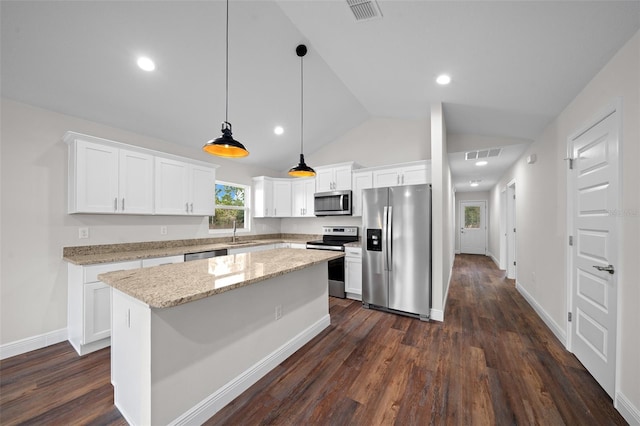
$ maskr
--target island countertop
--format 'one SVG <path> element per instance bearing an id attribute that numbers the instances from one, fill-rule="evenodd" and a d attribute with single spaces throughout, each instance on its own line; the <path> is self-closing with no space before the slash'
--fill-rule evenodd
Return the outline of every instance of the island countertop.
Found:
<path id="1" fill-rule="evenodd" d="M 343 252 L 319 250 L 275 249 L 258 252 L 243 253 L 187 262 L 122 271 L 111 272 L 98 275 L 99 279 L 114 288 L 139 300 L 153 308 L 168 308 L 218 294 L 302 269 L 345 256 Z"/>

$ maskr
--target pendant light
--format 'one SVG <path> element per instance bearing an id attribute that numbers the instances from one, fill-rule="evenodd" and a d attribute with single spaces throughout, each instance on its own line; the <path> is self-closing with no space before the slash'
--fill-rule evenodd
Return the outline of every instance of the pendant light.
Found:
<path id="1" fill-rule="evenodd" d="M 301 151 L 300 155 L 299 164 L 289 170 L 288 175 L 296 177 L 308 177 L 315 176 L 316 172 L 310 167 L 305 163 L 303 151 L 303 58 L 306 54 L 307 50 L 306 46 L 301 44 L 297 46 L 296 51 L 297 56 L 299 56 L 301 60 Z"/>
<path id="2" fill-rule="evenodd" d="M 226 5 L 226 86 L 225 120 L 222 124 L 221 132 L 222 136 L 214 140 L 210 140 L 203 146 L 203 150 L 210 154 L 222 157 L 235 158 L 248 156 L 249 154 L 244 145 L 232 137 L 232 127 L 228 120 L 228 96 L 229 78 L 228 73 L 229 29 L 229 0 L 227 0 Z"/>

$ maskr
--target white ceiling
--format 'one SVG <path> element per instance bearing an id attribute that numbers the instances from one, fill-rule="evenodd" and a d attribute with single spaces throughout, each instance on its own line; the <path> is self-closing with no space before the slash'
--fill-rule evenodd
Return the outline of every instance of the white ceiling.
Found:
<path id="1" fill-rule="evenodd" d="M 431 102 L 443 102 L 448 132 L 531 140 L 556 116 L 640 27 L 640 1 L 485 2 L 379 0 L 383 19 L 356 22 L 345 0 L 230 1 L 229 117 L 235 136 L 252 152 L 245 162 L 284 171 L 297 162 L 300 145 L 300 60 L 295 54 L 295 46 L 303 41 L 310 48 L 305 60 L 305 154 L 310 154 L 371 117 L 428 118 Z M 224 120 L 224 57 L 225 1 L 33 1 L 1 1 L 1 90 L 5 97 L 200 149 L 204 142 L 219 135 L 219 123 Z M 142 53 L 156 59 L 157 70 L 150 74 L 135 68 L 135 58 Z M 454 79 L 448 87 L 437 86 L 433 79 L 444 71 Z M 467 178 L 451 153 L 453 179 Z M 286 128 L 282 137 L 272 133 L 276 123 Z"/>

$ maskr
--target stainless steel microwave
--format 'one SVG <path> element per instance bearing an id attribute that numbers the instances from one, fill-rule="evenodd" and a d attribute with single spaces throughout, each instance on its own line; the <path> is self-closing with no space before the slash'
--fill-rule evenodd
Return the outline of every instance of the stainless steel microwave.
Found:
<path id="1" fill-rule="evenodd" d="M 319 216 L 346 215 L 352 215 L 352 190 L 343 190 L 341 191 L 336 191 L 317 193 L 314 194 L 314 215 Z"/>

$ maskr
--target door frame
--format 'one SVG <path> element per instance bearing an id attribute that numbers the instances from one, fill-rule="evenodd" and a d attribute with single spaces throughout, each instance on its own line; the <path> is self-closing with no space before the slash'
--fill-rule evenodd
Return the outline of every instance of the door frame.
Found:
<path id="1" fill-rule="evenodd" d="M 507 262 L 507 194 L 506 187 L 501 190 L 500 197 L 500 237 L 499 242 L 500 240 L 499 248 L 500 246 L 499 259 L 499 268 L 502 270 L 506 270 Z"/>
<path id="2" fill-rule="evenodd" d="M 569 246 L 569 237 L 573 235 L 574 224 L 573 215 L 575 206 L 573 194 L 575 190 L 571 170 L 568 163 L 565 167 L 565 174 L 567 189 L 566 199 L 567 203 L 566 218 L 565 253 L 566 299 L 567 299 L 565 317 L 566 333 L 565 348 L 573 354 L 572 343 L 573 324 L 569 321 L 568 314 L 573 308 L 573 246 Z M 573 148 L 573 141 L 613 113 L 617 113 L 618 141 L 618 169 L 617 173 L 618 185 L 618 210 L 622 201 L 622 149 L 623 128 L 622 123 L 622 97 L 615 97 L 612 102 L 600 110 L 567 138 L 566 143 L 565 162 L 572 158 Z M 621 350 L 620 331 L 622 326 L 619 306 L 621 306 L 621 292 L 617 290 L 616 305 L 616 351 L 614 371 L 615 371 L 613 400 L 615 405 L 616 398 L 619 391 L 620 376 Z M 621 239 L 618 231 L 616 247 L 619 256 L 621 252 Z M 616 283 L 620 283 L 623 273 L 622 268 L 618 267 L 616 273 L 620 275 Z"/>
<path id="3" fill-rule="evenodd" d="M 506 209 L 507 217 L 506 224 L 507 230 L 506 234 L 507 250 L 507 263 L 506 268 L 507 274 L 507 278 L 517 280 L 517 232 L 513 230 L 517 228 L 516 211 L 516 180 L 512 179 L 506 186 Z"/>
<path id="4" fill-rule="evenodd" d="M 457 222 L 458 229 L 457 229 L 459 245 L 459 252 L 462 253 L 462 239 L 463 217 L 464 217 L 462 209 L 463 209 L 463 204 L 482 204 L 482 207 L 481 207 L 484 220 L 484 254 L 486 257 L 488 250 L 488 217 L 487 204 L 488 204 L 486 200 L 458 200 L 458 224 Z"/>

